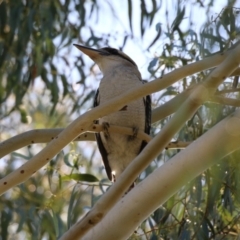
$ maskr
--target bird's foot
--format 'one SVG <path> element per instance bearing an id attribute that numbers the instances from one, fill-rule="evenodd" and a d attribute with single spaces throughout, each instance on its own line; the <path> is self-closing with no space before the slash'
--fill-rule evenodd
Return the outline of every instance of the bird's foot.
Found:
<path id="1" fill-rule="evenodd" d="M 131 137 L 136 138 L 138 133 L 139 128 L 138 127 L 134 127 L 132 128 L 133 134 L 133 136 Z"/>
<path id="2" fill-rule="evenodd" d="M 132 184 L 133 185 L 131 185 L 126 193 L 127 193 L 132 190 L 135 186 L 136 185 L 134 181 Z"/>
<path id="3" fill-rule="evenodd" d="M 114 170 L 112 173 L 112 182 L 116 182 L 116 178 Z"/>
<path id="4" fill-rule="evenodd" d="M 125 193 L 123 197 L 131 191 L 135 186 L 135 182 L 134 182 Z"/>
<path id="5" fill-rule="evenodd" d="M 132 128 L 133 134 L 134 135 L 129 136 L 129 140 L 134 140 L 137 136 L 139 129 L 138 127 L 134 127 Z"/>
<path id="6" fill-rule="evenodd" d="M 126 105 L 121 109 L 118 111 L 127 111 L 127 107 L 129 106 Z"/>
<path id="7" fill-rule="evenodd" d="M 110 135 L 108 130 L 110 126 L 108 122 L 103 122 L 102 124 L 104 136 L 105 138 L 109 138 Z"/>

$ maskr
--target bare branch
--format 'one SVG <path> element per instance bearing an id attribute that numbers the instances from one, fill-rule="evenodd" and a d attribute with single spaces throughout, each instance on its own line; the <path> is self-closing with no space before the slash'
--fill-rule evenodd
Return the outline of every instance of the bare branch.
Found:
<path id="1" fill-rule="evenodd" d="M 231 89 L 227 89 L 219 91 L 216 93 L 217 95 L 222 94 L 229 93 L 240 92 L 240 88 L 233 88 Z"/>
<path id="2" fill-rule="evenodd" d="M 192 142 L 175 141 L 173 142 L 171 142 L 164 148 L 169 149 L 183 149 L 190 145 Z"/>
<path id="3" fill-rule="evenodd" d="M 140 224 L 145 219 L 178 190 L 205 170 L 227 155 L 240 148 L 240 110 L 233 115 L 223 120 L 212 128 L 189 146 L 185 150 L 180 152 L 151 174 L 141 182 L 122 199 L 111 209 L 103 220 L 84 236 L 80 239 L 85 240 L 92 239 L 105 240 L 116 239 L 127 239 Z M 120 227 L 124 225 L 124 230 Z"/>
<path id="4" fill-rule="evenodd" d="M 88 213 L 83 220 L 78 223 L 65 234 L 61 239 L 68 239 L 68 235 L 72 240 L 76 237 L 82 236 L 91 228 L 100 221 L 117 201 L 121 197 L 138 175 L 151 161 L 155 157 L 162 151 L 171 139 L 174 134 L 178 131 L 188 118 L 192 116 L 201 103 L 208 98 L 219 83 L 236 68 L 236 60 L 239 55 L 239 46 L 237 48 L 224 54 L 217 54 L 198 62 L 187 65 L 168 74 L 163 77 L 133 89 L 131 89 L 120 96 L 116 97 L 109 103 L 103 104 L 95 108 L 79 117 L 49 143 L 45 148 L 29 161 L 21 167 L 0 180 L 0 195 L 12 187 L 26 180 L 36 171 L 42 167 L 47 163 L 64 147 L 78 136 L 90 128 L 93 121 L 98 118 L 119 110 L 129 102 L 154 92 L 162 90 L 182 78 L 202 70 L 214 67 L 226 59 L 223 63 L 210 74 L 204 85 L 196 87 L 188 99 L 178 110 L 174 116 L 162 130 L 147 146 L 144 150 L 129 166 L 123 173 L 114 186 L 98 201 L 93 210 Z"/>
<path id="5" fill-rule="evenodd" d="M 61 237 L 61 240 L 74 239 L 83 237 L 86 232 L 100 221 L 117 201 L 117 200 L 121 198 L 132 182 L 137 178 L 138 174 L 144 170 L 148 165 L 165 147 L 171 139 L 180 129 L 185 122 L 187 120 L 192 116 L 201 104 L 205 101 L 216 91 L 216 87 L 230 74 L 238 67 L 238 61 L 236 61 L 240 55 L 240 45 L 238 45 L 231 55 L 230 55 L 215 69 L 211 73 L 201 85 L 197 85 L 189 97 L 170 120 L 164 127 L 157 136 L 155 136 L 152 140 L 134 160 L 129 165 L 121 175 L 112 188 L 106 193 L 102 197 L 88 213 L 86 216 L 77 223 L 67 232 Z"/>
<path id="6" fill-rule="evenodd" d="M 58 129 L 41 129 L 31 130 L 13 137 L 7 140 L 0 143 L 0 158 L 11 152 L 15 151 L 15 150 L 31 144 L 40 143 L 46 143 L 51 141 L 52 140 L 65 129 Z M 76 138 L 75 137 L 74 141 L 86 140 L 90 140 L 94 141 L 95 139 L 93 134 L 88 134 L 91 133 L 96 132 L 100 132 L 103 130 L 101 125 L 99 125 L 93 124 L 92 126 Z M 109 128 L 109 132 L 115 132 L 124 134 L 128 135 L 132 135 L 132 129 L 130 128 L 115 126 L 111 125 Z M 147 142 L 151 141 L 151 137 L 143 132 L 139 131 L 137 137 Z"/>
<path id="7" fill-rule="evenodd" d="M 220 104 L 228 105 L 236 107 L 240 107 L 240 100 L 236 99 L 222 97 L 214 95 L 215 96 L 210 97 L 209 101 L 212 102 Z"/>
<path id="8" fill-rule="evenodd" d="M 185 66 L 170 73 L 166 75 L 162 78 L 156 79 L 156 80 L 146 84 L 144 84 L 144 88 L 141 87 L 142 91 L 146 91 L 145 95 L 158 91 L 162 90 L 164 88 L 169 86 L 182 78 L 195 73 L 202 70 L 214 67 L 227 57 L 230 51 L 226 52 L 228 53 L 222 54 L 217 54 L 200 61 Z M 65 129 L 61 128 L 59 129 L 43 129 L 31 130 L 9 139 L 1 143 L 0 144 L 0 158 L 11 152 L 28 145 L 36 143 L 44 143 L 48 142 L 52 140 Z M 166 117 L 171 114 L 175 112 L 179 107 L 186 99 L 189 95 L 191 91 L 187 90 L 182 93 L 177 95 L 176 97 L 165 104 L 159 107 L 153 111 L 152 122 L 155 122 Z M 95 139 L 93 135 L 94 134 L 86 133 L 82 135 L 83 131 L 79 136 L 76 136 L 74 141 L 84 140 L 87 141 L 92 141 Z M 151 92 L 147 91 L 149 87 L 150 91 Z"/>

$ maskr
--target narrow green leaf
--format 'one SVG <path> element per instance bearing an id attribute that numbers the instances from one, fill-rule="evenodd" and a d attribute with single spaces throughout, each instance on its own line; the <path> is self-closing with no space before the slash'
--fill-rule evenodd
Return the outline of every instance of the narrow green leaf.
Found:
<path id="1" fill-rule="evenodd" d="M 63 159 L 64 163 L 68 166 L 72 168 L 74 167 L 69 161 L 69 156 L 71 155 L 67 154 L 66 154 Z"/>
<path id="2" fill-rule="evenodd" d="M 99 181 L 95 176 L 90 174 L 86 174 L 74 173 L 75 174 L 66 175 L 62 177 L 62 181 L 66 181 L 73 180 L 78 181 L 93 182 L 97 182 Z"/>
<path id="3" fill-rule="evenodd" d="M 153 67 L 155 67 L 159 60 L 157 57 L 155 58 L 149 63 L 148 70 L 150 73 L 152 71 Z"/>
<path id="4" fill-rule="evenodd" d="M 132 1 L 130 0 L 128 0 L 128 11 L 129 23 L 132 34 L 133 33 L 132 24 Z"/>

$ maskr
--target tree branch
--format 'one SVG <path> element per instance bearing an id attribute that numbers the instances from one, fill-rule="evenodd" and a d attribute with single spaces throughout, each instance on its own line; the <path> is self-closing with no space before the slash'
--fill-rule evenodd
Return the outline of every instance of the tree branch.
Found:
<path id="1" fill-rule="evenodd" d="M 28 145 L 36 143 L 46 143 L 52 140 L 64 130 L 64 128 L 57 129 L 41 129 L 31 130 L 25 133 L 20 134 L 0 143 L 0 158 L 16 150 Z M 150 83 L 144 84 L 144 86 L 148 86 L 150 84 L 156 85 L 155 81 L 159 82 L 158 90 L 160 91 L 165 87 L 167 87 L 178 80 L 189 75 L 205 69 L 211 68 L 215 66 L 223 60 L 228 56 L 230 51 L 228 51 L 224 54 L 217 54 L 200 61 L 185 66 L 170 73 L 165 75 L 164 78 L 160 78 L 155 80 Z M 152 118 L 152 122 L 155 122 L 168 116 L 175 112 L 179 107 L 187 98 L 192 91 L 193 86 L 182 93 L 179 94 L 168 102 L 153 110 Z M 95 139 L 92 133 L 87 133 L 85 130 L 85 134 L 82 133 L 73 140 L 75 141 L 88 140 L 92 141 Z M 153 88 L 152 92 L 156 92 L 156 89 Z M 214 101 L 216 102 L 216 98 Z M 146 93 L 149 94 L 149 92 Z"/>
<path id="2" fill-rule="evenodd" d="M 130 183 L 133 182 L 138 175 L 151 161 L 158 153 L 162 151 L 175 133 L 179 130 L 184 123 L 195 111 L 203 101 L 207 99 L 214 88 L 218 83 L 224 80 L 223 75 L 227 76 L 232 70 L 236 68 L 236 62 L 231 60 L 228 56 L 232 57 L 232 51 L 236 60 L 235 49 L 224 54 L 217 54 L 198 62 L 187 65 L 168 74 L 163 77 L 128 91 L 119 96 L 115 97 L 111 102 L 103 104 L 82 115 L 74 121 L 48 144 L 45 148 L 29 161 L 24 164 L 19 168 L 0 180 L 0 195 L 12 187 L 26 180 L 36 171 L 42 167 L 47 163 L 64 147 L 78 136 L 91 127 L 91 123 L 96 119 L 109 114 L 120 109 L 128 103 L 134 100 L 165 88 L 184 77 L 205 69 L 211 68 L 217 65 L 227 57 L 225 61 L 209 75 L 211 81 L 207 81 L 205 85 L 197 86 L 189 98 L 177 112 L 174 116 L 158 135 L 150 142 L 144 150 L 129 166 L 123 173 L 114 186 L 98 201 L 93 210 L 89 212 L 81 222 L 76 224 L 72 229 L 64 235 L 62 239 L 68 236 L 81 236 L 103 218 L 109 210 L 125 192 L 128 188 Z M 229 62 L 233 65 L 224 64 Z"/>
<path id="3" fill-rule="evenodd" d="M 84 236 L 80 239 L 85 240 L 96 239 L 100 240 L 125 239 L 132 235 L 134 229 L 162 204 L 174 194 L 183 186 L 214 164 L 227 155 L 240 148 L 240 111 L 238 111 L 233 115 L 226 118 L 216 125 L 206 133 L 199 138 L 183 151 L 180 152 L 151 174 L 141 182 L 110 210 L 104 219 Z"/>
<path id="4" fill-rule="evenodd" d="M 220 104 L 228 105 L 236 107 L 240 107 L 240 100 L 236 99 L 222 97 L 214 95 L 215 96 L 210 97 L 209 101 L 212 102 Z"/>
<path id="5" fill-rule="evenodd" d="M 31 144 L 40 143 L 45 143 L 49 142 L 54 139 L 57 135 L 61 133 L 64 129 L 58 128 L 60 129 L 41 129 L 31 130 L 13 137 L 7 140 L 0 143 L 0 158 L 4 156 L 9 153 L 13 152 L 15 150 Z M 74 141 L 86 140 L 86 139 L 94 141 L 95 139 L 93 134 L 88 134 L 91 133 L 96 132 L 100 132 L 103 130 L 101 125 L 93 124 L 92 126 L 76 138 L 75 137 Z M 122 127 L 110 125 L 109 130 L 109 132 L 113 132 L 120 133 L 128 135 L 132 135 L 133 133 L 131 128 Z M 139 131 L 137 137 L 147 142 L 151 141 L 151 137 L 143 132 Z"/>
<path id="6" fill-rule="evenodd" d="M 189 97 L 170 120 L 162 129 L 133 161 L 129 165 L 120 176 L 118 180 L 98 201 L 94 206 L 87 214 L 86 216 L 77 223 L 67 232 L 60 238 L 62 240 L 82 238 L 87 231 L 103 219 L 106 214 L 112 207 L 123 195 L 130 185 L 137 178 L 138 174 L 144 170 L 148 165 L 165 147 L 171 139 L 180 129 L 187 119 L 191 117 L 202 103 L 208 99 L 216 90 L 216 87 L 232 72 L 238 67 L 238 63 L 236 60 L 240 55 L 240 45 L 238 45 L 231 55 L 228 56 L 217 68 L 212 71 L 202 85 L 197 85 Z"/>

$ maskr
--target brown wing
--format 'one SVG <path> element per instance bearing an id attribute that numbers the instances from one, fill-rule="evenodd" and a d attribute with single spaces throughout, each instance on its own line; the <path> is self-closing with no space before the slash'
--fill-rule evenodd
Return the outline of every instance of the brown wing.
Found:
<path id="1" fill-rule="evenodd" d="M 145 107 L 145 133 L 149 135 L 150 134 L 151 126 L 151 118 L 152 114 L 151 105 L 151 97 L 152 96 L 148 95 L 147 94 L 146 99 L 144 97 L 143 99 Z M 147 144 L 147 142 L 143 141 L 141 146 L 140 149 L 139 154 Z"/>
<path id="2" fill-rule="evenodd" d="M 106 171 L 108 177 L 111 182 L 112 180 L 112 172 L 111 168 L 109 164 L 108 158 L 108 154 L 106 150 L 102 141 L 100 133 L 95 133 L 96 140 L 97 142 L 98 148 L 102 157 L 103 161 Z M 99 89 L 98 89 L 95 96 L 94 101 L 94 107 L 98 106 L 100 102 L 99 95 Z M 99 121 L 97 120 L 95 122 L 97 125 Z"/>

